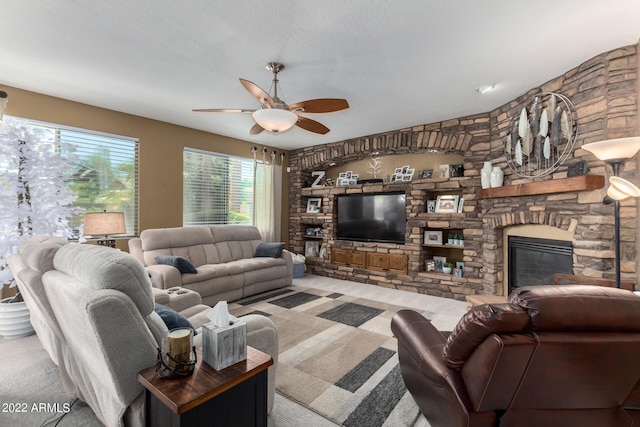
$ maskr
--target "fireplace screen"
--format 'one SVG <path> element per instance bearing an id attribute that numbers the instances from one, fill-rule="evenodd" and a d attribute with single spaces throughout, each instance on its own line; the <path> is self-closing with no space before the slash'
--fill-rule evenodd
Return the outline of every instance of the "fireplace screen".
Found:
<path id="1" fill-rule="evenodd" d="M 553 284 L 553 274 L 558 273 L 573 274 L 573 249 L 571 241 L 565 241 L 514 236 L 509 236 L 508 241 L 508 289 L 509 293 L 517 287 L 533 285 L 548 285 Z"/>

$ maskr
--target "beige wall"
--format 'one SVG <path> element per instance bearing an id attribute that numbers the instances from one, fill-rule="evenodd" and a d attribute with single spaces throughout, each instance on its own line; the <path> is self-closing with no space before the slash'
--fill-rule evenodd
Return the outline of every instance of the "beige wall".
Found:
<path id="1" fill-rule="evenodd" d="M 151 228 L 182 226 L 182 151 L 185 146 L 205 150 L 238 156 L 252 158 L 251 149 L 254 145 L 260 149 L 264 146 L 171 124 L 44 95 L 7 86 L 0 85 L 0 89 L 8 92 L 8 102 L 5 114 L 25 118 L 115 134 L 139 138 L 139 231 Z M 283 170 L 282 241 L 288 241 L 288 174 L 286 170 L 289 160 L 289 154 L 286 150 L 275 149 L 278 153 L 285 152 Z M 117 243 L 120 249 L 126 249 L 126 242 L 122 241 Z M 271 151 L 274 147 L 266 147 Z"/>

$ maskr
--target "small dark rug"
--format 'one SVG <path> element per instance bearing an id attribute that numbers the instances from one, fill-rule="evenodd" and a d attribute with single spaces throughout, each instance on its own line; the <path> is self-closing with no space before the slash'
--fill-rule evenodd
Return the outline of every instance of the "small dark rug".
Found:
<path id="1" fill-rule="evenodd" d="M 252 313 L 258 313 L 269 316 L 278 327 L 280 348 L 276 388 L 278 392 L 341 425 L 348 426 L 412 426 L 419 415 L 418 407 L 404 386 L 398 363 L 397 342 L 390 331 L 390 322 L 393 315 L 404 307 L 313 289 L 291 286 L 286 288 L 246 299 L 229 305 L 231 313 L 236 316 Z M 422 312 L 425 317 L 432 318 L 434 313 Z"/>

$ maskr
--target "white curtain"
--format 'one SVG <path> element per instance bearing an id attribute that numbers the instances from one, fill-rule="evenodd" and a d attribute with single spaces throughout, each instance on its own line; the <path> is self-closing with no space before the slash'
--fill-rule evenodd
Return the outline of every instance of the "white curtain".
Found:
<path id="1" fill-rule="evenodd" d="M 254 224 L 259 230 L 263 240 L 266 242 L 280 242 L 281 224 L 282 172 L 282 156 L 281 154 L 280 165 L 276 164 L 276 151 L 272 152 L 268 161 L 267 156 L 267 149 L 263 147 L 262 154 L 262 159 L 258 159 L 256 147 L 253 149 L 254 159 Z"/>

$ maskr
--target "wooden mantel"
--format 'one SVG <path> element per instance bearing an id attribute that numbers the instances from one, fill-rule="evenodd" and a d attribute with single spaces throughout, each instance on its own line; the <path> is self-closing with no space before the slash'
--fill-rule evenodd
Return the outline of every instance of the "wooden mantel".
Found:
<path id="1" fill-rule="evenodd" d="M 605 179 L 603 175 L 586 175 L 569 178 L 554 179 L 536 182 L 532 182 L 492 188 L 477 190 L 476 194 L 478 199 L 513 197 L 536 195 L 568 192 L 594 190 L 599 189 L 604 187 Z"/>

